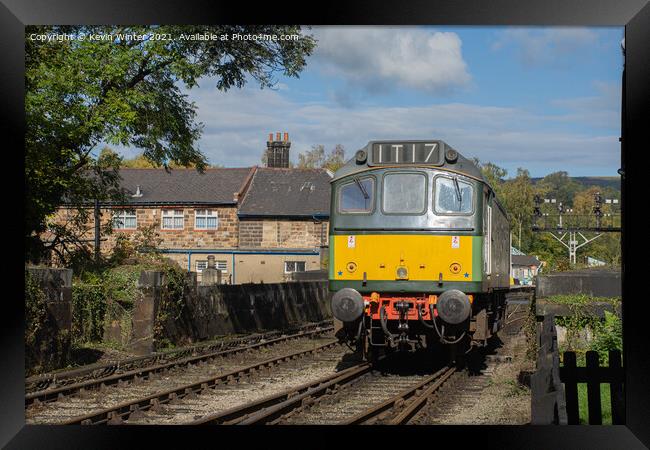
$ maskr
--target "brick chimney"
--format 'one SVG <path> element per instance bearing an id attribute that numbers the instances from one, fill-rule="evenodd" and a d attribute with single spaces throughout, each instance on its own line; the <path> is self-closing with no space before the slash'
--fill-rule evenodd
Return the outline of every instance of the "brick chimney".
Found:
<path id="1" fill-rule="evenodd" d="M 269 133 L 269 139 L 267 142 L 267 167 L 280 168 L 289 168 L 289 151 L 291 143 L 290 144 L 288 132 L 284 132 L 282 137 L 280 132 L 277 132 L 274 140 L 273 133 Z"/>

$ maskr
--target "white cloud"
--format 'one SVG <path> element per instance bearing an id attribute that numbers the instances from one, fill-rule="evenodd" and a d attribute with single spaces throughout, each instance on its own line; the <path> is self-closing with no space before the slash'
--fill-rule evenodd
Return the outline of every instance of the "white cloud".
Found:
<path id="1" fill-rule="evenodd" d="M 568 113 L 555 117 L 559 120 L 579 121 L 594 126 L 613 129 L 620 129 L 621 117 L 621 84 L 608 82 L 597 81 L 592 84 L 596 92 L 594 96 L 557 99 L 551 101 L 551 105 L 568 111 Z"/>
<path id="2" fill-rule="evenodd" d="M 492 43 L 492 49 L 496 51 L 502 50 L 507 51 L 510 47 L 514 48 L 520 61 L 527 66 L 565 66 L 571 62 L 571 58 L 580 55 L 580 50 L 588 46 L 592 46 L 598 43 L 598 36 L 596 32 L 590 29 L 574 27 L 570 28 L 555 27 L 541 29 L 529 28 L 510 28 L 499 33 L 497 40 Z"/>
<path id="3" fill-rule="evenodd" d="M 385 90 L 395 86 L 412 88 L 438 94 L 444 94 L 456 88 L 467 86 L 472 81 L 461 51 L 462 42 L 458 35 L 452 32 L 434 32 L 412 27 L 313 27 L 314 35 L 318 41 L 314 56 L 314 60 L 323 72 L 329 75 L 339 75 L 352 85 L 361 87 L 370 92 Z"/>
<path id="4" fill-rule="evenodd" d="M 206 124 L 200 146 L 211 162 L 233 167 L 259 164 L 269 132 L 289 132 L 292 143 L 291 159 L 296 162 L 298 153 L 308 150 L 315 144 L 324 144 L 328 149 L 343 143 L 348 157 L 372 139 L 442 139 L 466 156 L 494 162 L 514 173 L 517 167 L 528 168 L 535 177 L 563 169 L 574 175 L 613 175 L 620 165 L 620 150 L 617 131 L 602 132 L 595 135 L 573 131 L 586 125 L 579 114 L 559 115 L 533 113 L 523 109 L 455 103 L 435 104 L 419 107 L 360 107 L 349 109 L 329 103 L 295 103 L 283 97 L 281 92 L 248 87 L 223 93 L 209 89 L 192 91 L 191 98 L 197 103 L 199 119 Z"/>

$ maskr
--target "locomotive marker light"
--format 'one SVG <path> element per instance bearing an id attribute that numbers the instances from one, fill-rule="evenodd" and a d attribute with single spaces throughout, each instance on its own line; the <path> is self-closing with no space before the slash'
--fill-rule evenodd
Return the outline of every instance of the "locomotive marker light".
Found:
<path id="1" fill-rule="evenodd" d="M 454 325 L 461 323 L 469 317 L 471 310 L 471 304 L 467 295 L 459 290 L 455 289 L 451 289 L 444 292 L 438 297 L 436 305 L 439 317 L 445 322 Z"/>
<path id="2" fill-rule="evenodd" d="M 454 149 L 448 148 L 445 154 L 445 158 L 448 163 L 454 163 L 458 160 L 458 154 Z"/>
<path id="3" fill-rule="evenodd" d="M 352 322 L 359 318 L 363 314 L 364 303 L 361 295 L 357 290 L 350 288 L 343 288 L 335 293 L 332 297 L 331 302 L 331 310 L 335 318 L 343 322 Z"/>
<path id="4" fill-rule="evenodd" d="M 365 150 L 358 150 L 355 155 L 356 163 L 359 164 L 363 164 L 366 162 L 367 158 L 367 154 Z"/>

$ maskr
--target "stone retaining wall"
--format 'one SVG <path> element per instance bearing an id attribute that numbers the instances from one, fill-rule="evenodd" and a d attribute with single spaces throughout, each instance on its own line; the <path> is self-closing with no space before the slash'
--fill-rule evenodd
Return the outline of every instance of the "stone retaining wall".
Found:
<path id="1" fill-rule="evenodd" d="M 546 274 L 541 274 L 536 277 L 536 298 L 542 298 L 557 295 L 562 295 L 583 294 L 595 297 L 620 297 L 622 290 L 622 280 L 620 271 L 598 270 L 584 270 L 586 271 L 565 272 Z"/>
<path id="2" fill-rule="evenodd" d="M 211 338 L 220 335 L 259 332 L 267 330 L 281 329 L 296 325 L 324 320 L 332 316 L 329 308 L 327 286 L 326 282 L 300 282 L 265 284 L 220 285 L 206 286 L 196 284 L 195 274 L 188 273 L 188 288 L 185 293 L 184 307 L 178 319 L 168 318 L 163 324 L 163 335 L 173 343 L 194 342 Z"/>
<path id="3" fill-rule="evenodd" d="M 38 331 L 32 348 L 26 348 L 26 362 L 32 366 L 27 369 L 38 368 L 45 369 L 61 367 L 68 363 L 70 356 L 72 320 L 72 270 L 34 267 L 28 267 L 27 271 L 38 283 L 45 296 L 47 318 Z"/>

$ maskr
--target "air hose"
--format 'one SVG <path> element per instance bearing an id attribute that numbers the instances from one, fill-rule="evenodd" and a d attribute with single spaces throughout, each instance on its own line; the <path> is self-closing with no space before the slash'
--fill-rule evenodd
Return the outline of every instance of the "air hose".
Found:
<path id="1" fill-rule="evenodd" d="M 385 306 L 382 305 L 380 309 L 380 324 L 382 329 L 384 333 L 387 337 L 391 344 L 395 336 L 391 333 L 389 331 L 387 327 L 386 319 Z"/>
<path id="2" fill-rule="evenodd" d="M 418 318 L 421 324 L 427 328 L 432 329 L 434 329 L 434 325 L 431 325 L 427 323 L 426 322 L 423 318 L 422 313 L 422 307 L 421 305 L 417 307 L 418 314 Z M 432 314 L 432 320 L 435 320 L 434 316 Z"/>
<path id="3" fill-rule="evenodd" d="M 464 330 L 461 336 L 456 339 L 452 341 L 447 340 L 444 336 L 444 325 L 443 328 L 443 332 L 441 333 L 437 325 L 436 319 L 434 313 L 433 304 L 430 304 L 429 307 L 432 318 L 433 325 L 436 332 L 439 337 L 441 342 L 445 344 L 455 344 L 461 341 L 464 337 L 466 333 Z"/>

